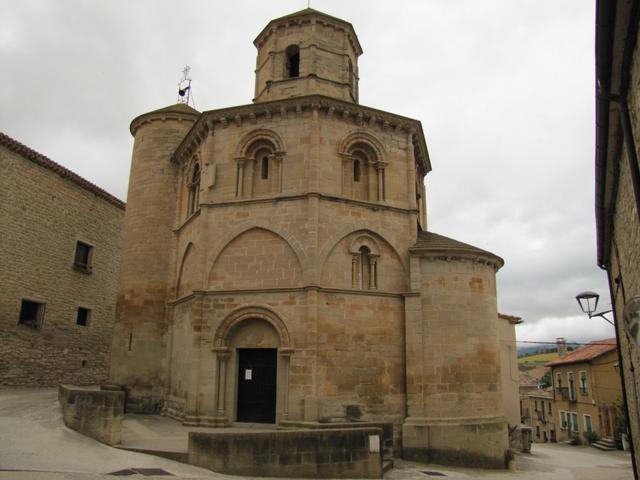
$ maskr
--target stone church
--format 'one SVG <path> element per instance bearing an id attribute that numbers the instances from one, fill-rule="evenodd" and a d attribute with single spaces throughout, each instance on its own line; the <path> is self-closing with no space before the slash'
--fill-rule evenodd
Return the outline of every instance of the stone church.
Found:
<path id="1" fill-rule="evenodd" d="M 124 222 L 121 272 L 112 355 L 111 382 L 126 385 L 128 411 L 162 412 L 191 425 L 225 427 L 237 422 L 295 425 L 353 421 L 393 422 L 396 447 L 405 458 L 503 467 L 509 440 L 502 393 L 495 276 L 504 261 L 494 254 L 427 230 L 424 178 L 432 168 L 420 121 L 359 104 L 358 59 L 363 51 L 352 24 L 310 8 L 269 22 L 256 38 L 255 96 L 252 104 L 201 112 L 181 103 L 138 116 L 130 126 L 134 142 L 127 208 Z"/>

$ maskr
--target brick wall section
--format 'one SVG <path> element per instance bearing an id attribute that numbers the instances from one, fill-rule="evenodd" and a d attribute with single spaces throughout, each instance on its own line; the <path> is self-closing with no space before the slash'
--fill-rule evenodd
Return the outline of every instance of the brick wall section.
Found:
<path id="1" fill-rule="evenodd" d="M 99 191 L 92 191 L 89 182 L 78 182 L 78 177 L 42 156 L 42 163 L 26 157 L 38 154 L 23 147 L 22 154 L 0 145 L 0 229 L 2 237 L 0 244 L 0 283 L 2 287 L 0 298 L 0 384 L 40 386 L 62 383 L 89 384 L 105 380 L 108 370 L 110 343 L 114 320 L 122 225 L 124 213 L 123 204 L 112 197 L 107 198 Z M 43 325 L 38 330 L 18 324 L 22 298 L 46 303 Z M 93 246 L 92 272 L 88 274 L 73 269 L 75 247 L 78 239 Z M 76 325 L 77 307 L 91 308 L 89 326 Z"/>

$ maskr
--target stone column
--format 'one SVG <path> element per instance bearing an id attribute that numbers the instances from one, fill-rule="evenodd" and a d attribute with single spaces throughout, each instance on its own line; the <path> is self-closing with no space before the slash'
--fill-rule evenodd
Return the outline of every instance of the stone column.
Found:
<path id="1" fill-rule="evenodd" d="M 282 362 L 282 367 L 281 372 L 283 377 L 282 382 L 283 395 L 282 396 L 282 404 L 281 421 L 287 421 L 289 417 L 289 381 L 290 359 L 294 351 L 292 348 L 284 348 L 279 350 L 280 358 Z"/>
<path id="2" fill-rule="evenodd" d="M 283 160 L 284 152 L 277 152 L 271 156 L 273 162 L 275 174 L 275 179 L 276 183 L 275 188 L 275 192 L 280 193 L 282 192 L 283 176 Z"/>
<path id="3" fill-rule="evenodd" d="M 217 374 L 216 378 L 217 382 L 216 395 L 216 415 L 214 419 L 214 423 L 219 426 L 229 426 L 229 422 L 227 418 L 225 404 L 226 380 L 227 366 L 227 362 L 231 352 L 226 347 L 218 347 L 213 350 L 216 356 L 216 360 Z"/>
<path id="4" fill-rule="evenodd" d="M 239 158 L 236 158 L 237 164 L 236 197 L 241 198 L 243 197 L 244 171 L 245 169 L 246 160 L 243 156 Z"/>
<path id="5" fill-rule="evenodd" d="M 368 289 L 377 289 L 377 258 L 371 254 L 369 257 L 369 282 Z"/>
<path id="6" fill-rule="evenodd" d="M 385 165 L 382 163 L 377 163 L 376 166 L 378 185 L 377 184 L 378 191 L 378 195 L 377 200 L 382 203 L 385 199 L 384 190 L 384 169 Z"/>
<path id="7" fill-rule="evenodd" d="M 358 255 L 352 255 L 352 287 L 357 289 L 358 285 Z"/>

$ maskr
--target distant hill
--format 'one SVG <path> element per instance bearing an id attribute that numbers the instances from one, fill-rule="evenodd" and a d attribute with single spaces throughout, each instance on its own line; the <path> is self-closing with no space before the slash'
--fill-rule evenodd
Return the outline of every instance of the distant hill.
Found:
<path id="1" fill-rule="evenodd" d="M 517 347 L 517 354 L 518 358 L 529 355 L 544 353 L 557 352 L 557 347 L 550 345 L 546 344 L 542 345 L 537 345 L 522 345 Z M 574 350 L 574 349 L 579 347 L 581 345 L 571 342 L 567 342 L 567 347 L 568 351 Z"/>
<path id="2" fill-rule="evenodd" d="M 544 353 L 540 353 L 528 355 L 526 356 L 518 357 L 518 363 L 521 364 L 531 363 L 532 364 L 543 364 L 553 360 L 558 357 L 557 352 L 546 352 Z"/>

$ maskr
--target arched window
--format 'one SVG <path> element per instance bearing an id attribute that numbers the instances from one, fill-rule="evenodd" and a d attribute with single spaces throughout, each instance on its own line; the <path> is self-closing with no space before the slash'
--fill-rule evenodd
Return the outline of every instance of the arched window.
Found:
<path id="1" fill-rule="evenodd" d="M 287 78 L 295 78 L 299 76 L 300 55 L 299 51 L 299 47 L 296 45 L 290 45 L 286 50 L 286 55 L 287 59 L 286 66 L 286 72 Z"/>
<path id="2" fill-rule="evenodd" d="M 261 162 L 261 179 L 268 179 L 269 177 L 269 159 L 267 156 L 263 156 Z"/>
<path id="3" fill-rule="evenodd" d="M 355 289 L 378 289 L 378 262 L 380 258 L 380 249 L 375 240 L 369 234 L 358 234 L 351 242 L 348 248 L 348 251 L 351 257 L 351 265 L 352 287 Z"/>
<path id="4" fill-rule="evenodd" d="M 193 172 L 191 176 L 191 180 L 189 184 L 188 209 L 188 216 L 194 213 L 198 207 L 199 203 L 200 179 L 200 169 L 199 164 L 196 163 L 193 168 Z"/>
<path id="5" fill-rule="evenodd" d="M 360 160 L 356 158 L 353 163 L 353 178 L 354 182 L 360 182 L 361 171 L 361 167 Z"/>
<path id="6" fill-rule="evenodd" d="M 365 246 L 361 246 L 359 250 L 360 254 L 359 262 L 360 268 L 360 288 L 365 289 L 369 288 L 371 284 L 370 252 L 369 248 Z"/>

